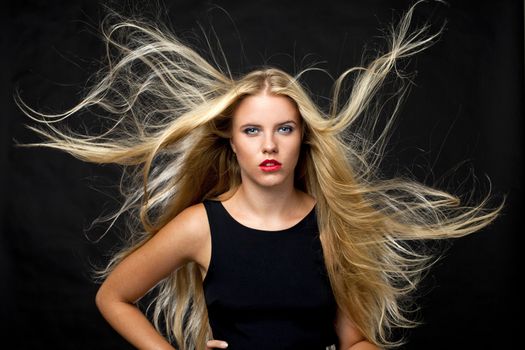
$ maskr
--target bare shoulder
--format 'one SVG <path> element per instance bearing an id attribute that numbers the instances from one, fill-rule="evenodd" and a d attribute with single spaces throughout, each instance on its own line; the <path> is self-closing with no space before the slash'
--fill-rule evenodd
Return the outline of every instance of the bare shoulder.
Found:
<path id="1" fill-rule="evenodd" d="M 197 262 L 201 267 L 207 261 L 205 252 L 210 240 L 210 232 L 206 210 L 202 203 L 198 203 L 187 208 L 182 211 L 166 225 L 165 229 L 169 235 L 178 236 L 176 239 L 179 244 L 185 246 L 186 258 L 189 260 Z"/>
<path id="2" fill-rule="evenodd" d="M 195 232 L 197 234 L 208 226 L 207 221 L 207 215 L 206 210 L 203 203 L 199 203 L 188 207 L 178 214 L 172 221 L 176 221 L 178 225 L 183 225 Z"/>

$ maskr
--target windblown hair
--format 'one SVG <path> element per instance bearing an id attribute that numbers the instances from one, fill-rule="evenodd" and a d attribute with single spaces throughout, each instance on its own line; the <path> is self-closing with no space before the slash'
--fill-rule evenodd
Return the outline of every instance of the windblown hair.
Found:
<path id="1" fill-rule="evenodd" d="M 370 342 L 388 348 L 401 345 L 404 339 L 393 339 L 391 330 L 416 326 L 418 322 L 411 317 L 411 295 L 426 270 L 434 260 L 432 256 L 414 248 L 413 241 L 460 237 L 479 230 L 494 221 L 503 206 L 490 207 L 488 195 L 474 205 L 461 202 L 460 197 L 404 177 L 382 178 L 379 167 L 399 103 L 406 89 L 399 89 L 394 110 L 381 130 L 377 131 L 379 115 L 370 108 L 379 89 L 390 75 L 402 82 L 405 78 L 395 64 L 429 47 L 441 33 L 429 34 L 428 24 L 410 31 L 414 4 L 391 29 L 387 53 L 378 54 L 370 63 L 344 71 L 334 82 L 329 110 L 324 111 L 315 104 L 299 80 L 312 67 L 292 76 L 278 69 L 265 67 L 235 78 L 229 70 L 213 66 L 194 50 L 167 31 L 143 21 L 126 19 L 104 28 L 103 32 L 108 48 L 108 64 L 93 87 L 77 105 L 64 113 L 52 115 L 40 113 L 23 102 L 19 95 L 15 96 L 18 105 L 28 116 L 43 123 L 42 127 L 29 126 L 46 140 L 33 145 L 62 150 L 86 162 L 122 164 L 125 175 L 121 187 L 124 199 L 121 209 L 108 219 L 112 223 L 123 214 L 129 215 L 128 241 L 100 273 L 103 279 L 122 260 L 150 239 L 168 222 L 186 208 L 207 199 L 224 199 L 241 183 L 240 170 L 229 143 L 232 114 L 237 105 L 245 96 L 256 95 L 266 89 L 268 93 L 289 97 L 296 105 L 302 118 L 304 135 L 299 161 L 295 171 L 295 186 L 317 199 L 316 211 L 326 266 L 338 306 L 347 315 Z M 198 265 L 192 262 L 180 267 L 159 283 L 152 303 L 154 324 L 182 349 L 204 349 L 211 336 L 202 286 L 202 276 Z M 115 119 L 110 128 L 96 135 L 80 134 L 65 126 L 63 120 L 74 114 L 94 107 Z M 349 75 L 354 77 L 351 94 L 344 100 L 344 82 Z"/>

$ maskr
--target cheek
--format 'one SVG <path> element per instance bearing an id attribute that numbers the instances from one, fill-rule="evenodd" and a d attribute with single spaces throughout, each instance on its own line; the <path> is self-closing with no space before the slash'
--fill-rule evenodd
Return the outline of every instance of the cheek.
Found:
<path id="1" fill-rule="evenodd" d="M 301 146 L 301 138 L 299 137 L 296 139 L 291 141 L 289 147 L 289 148 L 294 156 L 298 156 L 300 152 Z"/>
<path id="2" fill-rule="evenodd" d="M 254 156 L 254 152 L 256 152 L 256 147 L 253 143 L 240 141 L 238 140 L 235 144 L 235 149 L 237 157 L 237 158 L 246 159 L 252 158 Z"/>

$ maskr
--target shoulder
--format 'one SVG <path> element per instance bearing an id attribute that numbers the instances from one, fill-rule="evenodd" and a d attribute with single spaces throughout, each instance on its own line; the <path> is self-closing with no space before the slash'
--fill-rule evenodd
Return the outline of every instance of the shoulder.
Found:
<path id="1" fill-rule="evenodd" d="M 168 225 L 177 226 L 180 230 L 182 232 L 193 237 L 198 238 L 203 235 L 207 233 L 208 229 L 208 224 L 207 213 L 205 207 L 203 203 L 199 203 L 186 208 L 180 212 L 176 217 L 172 219 Z"/>
<path id="2" fill-rule="evenodd" d="M 186 208 L 181 212 L 171 221 L 175 221 L 183 223 L 187 228 L 197 229 L 202 228 L 207 226 L 207 215 L 205 207 L 203 203 L 199 203 Z"/>
<path id="3" fill-rule="evenodd" d="M 196 261 L 201 254 L 201 250 L 209 238 L 210 233 L 206 210 L 203 203 L 199 203 L 186 208 L 172 219 L 166 225 L 162 230 L 174 240 L 175 240 L 178 246 L 183 246 L 186 253 L 186 257 L 190 260 Z"/>

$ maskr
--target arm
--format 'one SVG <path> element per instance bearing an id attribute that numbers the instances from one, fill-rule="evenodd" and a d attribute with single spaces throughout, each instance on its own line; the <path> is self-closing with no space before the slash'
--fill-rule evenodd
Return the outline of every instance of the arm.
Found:
<path id="1" fill-rule="evenodd" d="M 351 320 L 338 308 L 337 313 L 335 325 L 336 332 L 338 336 L 339 340 L 339 349 L 344 350 L 380 350 L 377 346 L 367 341 Z"/>
<path id="2" fill-rule="evenodd" d="M 167 349 L 174 350 L 172 346 L 160 335 L 145 316 L 134 304 L 138 300 L 171 272 L 188 262 L 194 261 L 206 239 L 207 231 L 203 226 L 207 223 L 205 209 L 201 203 L 186 209 L 182 212 L 157 233 L 146 243 L 119 263 L 98 290 L 96 297 L 96 304 L 103 316 L 114 329 L 133 345 L 140 349 Z"/>

